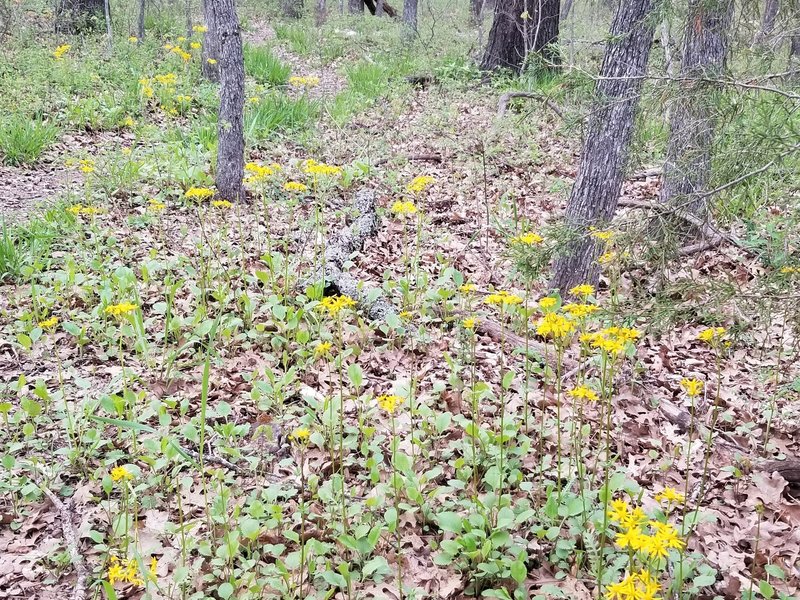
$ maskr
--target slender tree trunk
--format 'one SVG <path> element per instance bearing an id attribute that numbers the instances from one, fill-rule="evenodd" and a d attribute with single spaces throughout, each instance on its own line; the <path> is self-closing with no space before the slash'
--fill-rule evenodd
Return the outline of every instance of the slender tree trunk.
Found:
<path id="1" fill-rule="evenodd" d="M 109 57 L 113 54 L 113 33 L 109 0 L 104 0 L 104 12 L 106 28 L 107 42 L 107 53 Z"/>
<path id="2" fill-rule="evenodd" d="M 670 109 L 670 134 L 664 170 L 661 201 L 670 204 L 676 204 L 699 216 L 704 216 L 707 206 L 705 200 L 696 196 L 706 189 L 710 171 L 715 128 L 714 107 L 716 84 L 707 80 L 719 78 L 725 67 L 728 45 L 728 36 L 733 16 L 734 0 L 690 0 L 680 73 L 680 81 L 675 100 Z"/>
<path id="3" fill-rule="evenodd" d="M 327 4 L 326 0 L 317 0 L 315 11 L 315 22 L 317 26 L 321 26 L 325 21 L 327 14 Z"/>
<path id="4" fill-rule="evenodd" d="M 793 65 L 799 61 L 800 61 L 800 34 L 796 34 L 791 37 L 790 44 L 790 49 L 789 53 L 790 63 Z"/>
<path id="5" fill-rule="evenodd" d="M 192 5 L 192 0 L 186 0 L 185 5 L 186 32 L 186 37 L 191 39 L 193 31 Z"/>
<path id="6" fill-rule="evenodd" d="M 56 33 L 62 33 L 71 34 L 98 28 L 104 19 L 105 7 L 105 0 L 58 0 L 56 4 L 54 26 Z"/>
<path id="7" fill-rule="evenodd" d="M 216 187 L 221 197 L 231 201 L 244 200 L 242 184 L 243 178 L 244 155 L 243 114 L 245 76 L 241 32 L 235 4 L 235 0 L 208 0 L 214 13 L 215 32 L 219 44 L 220 102 L 218 121 L 218 147 L 216 171 Z"/>
<path id="8" fill-rule="evenodd" d="M 348 6 L 350 14 L 355 14 L 364 13 L 365 9 L 364 0 L 349 0 Z"/>
<path id="9" fill-rule="evenodd" d="M 139 0 L 139 10 L 137 26 L 137 33 L 138 43 L 141 44 L 144 39 L 145 33 L 145 20 L 146 0 Z"/>
<path id="10" fill-rule="evenodd" d="M 204 77 L 213 82 L 219 82 L 219 45 L 217 34 L 216 14 L 212 6 L 213 0 L 202 0 L 202 5 L 206 30 L 204 34 L 202 50 L 201 55 L 202 59 L 201 70 Z"/>
<path id="11" fill-rule="evenodd" d="M 282 10 L 285 17 L 295 19 L 299 19 L 302 15 L 304 4 L 303 0 L 282 0 Z"/>
<path id="12" fill-rule="evenodd" d="M 565 0 L 562 6 L 561 10 L 560 19 L 562 22 L 567 20 L 571 12 L 575 0 Z"/>
<path id="13" fill-rule="evenodd" d="M 560 0 L 510 0 L 496 3 L 494 19 L 481 64 L 481 70 L 494 70 L 500 68 L 509 68 L 518 74 L 523 69 L 531 52 L 540 54 L 549 68 L 560 64 L 560 58 L 557 47 L 559 32 Z"/>
<path id="14" fill-rule="evenodd" d="M 470 13 L 471 21 L 472 25 L 476 25 L 480 24 L 483 18 L 484 0 L 470 0 Z"/>
<path id="15" fill-rule="evenodd" d="M 664 53 L 665 67 L 666 72 L 669 77 L 675 77 L 675 65 L 673 53 L 673 45 L 669 21 L 665 19 L 660 22 L 659 31 L 661 41 L 661 45 Z"/>
<path id="16" fill-rule="evenodd" d="M 768 42 L 771 35 L 775 27 L 776 21 L 780 8 L 780 0 L 765 0 L 761 23 L 761 28 L 756 37 L 755 41 L 755 45 L 760 46 L 765 46 Z"/>
<path id="17" fill-rule="evenodd" d="M 589 234 L 589 227 L 607 223 L 612 218 L 617 206 L 632 137 L 637 109 L 654 35 L 654 10 L 658 0 L 626 0 L 620 3 L 612 23 L 600 74 L 595 89 L 595 107 L 590 114 L 578 174 L 567 205 L 565 220 L 576 236 L 554 263 L 551 287 L 566 291 L 583 282 L 595 283 L 600 275 L 596 260 L 600 248 Z"/>
<path id="18" fill-rule="evenodd" d="M 384 0 L 377 0 L 376 5 L 376 7 L 375 16 L 380 17 L 384 16 L 385 12 L 384 7 Z"/>
<path id="19" fill-rule="evenodd" d="M 404 0 L 403 13 L 403 21 L 408 27 L 414 31 L 416 31 L 418 26 L 418 0 Z"/>

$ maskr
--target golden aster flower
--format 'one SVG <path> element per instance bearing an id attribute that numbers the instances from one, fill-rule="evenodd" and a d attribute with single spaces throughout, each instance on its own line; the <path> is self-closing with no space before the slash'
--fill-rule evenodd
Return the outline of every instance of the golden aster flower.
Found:
<path id="1" fill-rule="evenodd" d="M 164 49 L 168 51 L 171 51 L 174 47 L 173 45 L 169 43 L 165 43 L 162 47 Z"/>
<path id="2" fill-rule="evenodd" d="M 138 575 L 138 567 L 135 559 L 129 559 L 122 562 L 117 556 L 112 556 L 110 564 L 107 573 L 107 577 L 110 584 L 113 585 L 118 582 L 123 583 L 129 583 L 137 586 L 141 586 L 145 583 Z"/>
<path id="3" fill-rule="evenodd" d="M 306 185 L 300 182 L 293 181 L 289 181 L 284 184 L 283 189 L 289 192 L 305 192 L 309 189 Z"/>
<path id="4" fill-rule="evenodd" d="M 800 272 L 800 267 L 785 266 L 780 269 L 780 273 L 785 274 L 791 274 Z"/>
<path id="5" fill-rule="evenodd" d="M 259 97 L 255 96 L 248 98 L 248 103 L 255 105 L 256 105 L 260 104 L 261 100 Z"/>
<path id="6" fill-rule="evenodd" d="M 618 256 L 617 252 L 610 251 L 600 255 L 597 260 L 598 264 L 602 266 L 606 266 L 613 263 L 617 260 Z"/>
<path id="7" fill-rule="evenodd" d="M 71 214 L 77 216 L 82 212 L 83 208 L 84 208 L 82 204 L 75 204 L 73 205 L 72 205 L 65 210 Z"/>
<path id="8" fill-rule="evenodd" d="M 288 81 L 289 85 L 296 87 L 304 87 L 309 88 L 318 86 L 320 82 L 320 78 L 316 76 L 291 76 Z"/>
<path id="9" fill-rule="evenodd" d="M 191 42 L 190 45 L 191 48 L 197 50 L 202 48 L 202 44 L 199 42 Z"/>
<path id="10" fill-rule="evenodd" d="M 462 322 L 462 326 L 466 329 L 470 330 L 474 330 L 477 324 L 477 319 L 472 317 L 468 317 L 470 318 L 465 318 Z"/>
<path id="11" fill-rule="evenodd" d="M 665 487 L 663 490 L 655 495 L 654 498 L 656 502 L 661 502 L 665 500 L 671 503 L 681 503 L 685 501 L 685 496 L 681 493 L 671 487 Z"/>
<path id="12" fill-rule="evenodd" d="M 174 86 L 177 82 L 177 75 L 172 72 L 161 75 L 156 75 L 154 78 L 157 83 L 166 87 Z"/>
<path id="13" fill-rule="evenodd" d="M 476 291 L 478 287 L 474 284 L 470 283 L 465 283 L 459 287 L 459 291 L 463 293 L 472 293 Z"/>
<path id="14" fill-rule="evenodd" d="M 129 480 L 133 479 L 133 475 L 123 466 L 117 466 L 112 469 L 110 473 L 111 479 L 115 482 L 122 480 Z"/>
<path id="15" fill-rule="evenodd" d="M 329 355 L 331 350 L 332 346 L 331 342 L 325 341 L 326 342 L 321 342 L 317 344 L 314 350 L 314 354 L 316 358 L 324 357 Z"/>
<path id="16" fill-rule="evenodd" d="M 320 163 L 313 159 L 309 159 L 302 164 L 301 170 L 307 174 L 333 176 L 337 176 L 341 175 L 343 171 L 342 167 Z"/>
<path id="17" fill-rule="evenodd" d="M 598 311 L 599 307 L 595 305 L 587 304 L 580 304 L 570 303 L 562 307 L 562 309 L 573 317 L 579 319 L 584 318 Z"/>
<path id="18" fill-rule="evenodd" d="M 296 443 L 303 445 L 307 444 L 310 438 L 311 432 L 307 427 L 299 427 L 290 434 L 290 439 Z"/>
<path id="19" fill-rule="evenodd" d="M 581 284 L 570 289 L 570 294 L 575 295 L 573 296 L 587 297 L 595 293 L 595 287 L 589 284 Z"/>
<path id="20" fill-rule="evenodd" d="M 546 338 L 553 338 L 555 341 L 562 342 L 566 341 L 575 331 L 575 324 L 570 320 L 563 316 L 553 312 L 544 314 L 546 315 L 537 323 L 537 334 Z"/>
<path id="21" fill-rule="evenodd" d="M 336 316 L 344 309 L 349 309 L 354 307 L 358 304 L 353 298 L 343 295 L 332 297 L 333 296 L 324 297 L 320 302 L 320 306 L 332 316 Z"/>
<path id="22" fill-rule="evenodd" d="M 511 238 L 511 243 L 521 245 L 539 245 L 544 241 L 544 237 L 532 232 L 528 232 Z"/>
<path id="23" fill-rule="evenodd" d="M 646 537 L 638 526 L 619 533 L 615 533 L 615 543 L 622 549 L 630 548 L 632 550 L 637 551 L 643 548 L 646 542 Z"/>
<path id="24" fill-rule="evenodd" d="M 104 310 L 105 314 L 117 317 L 120 317 L 129 313 L 137 309 L 137 305 L 127 302 L 116 304 L 107 306 Z"/>
<path id="25" fill-rule="evenodd" d="M 131 36 L 127 39 L 132 43 L 136 43 L 139 41 L 137 36 Z"/>
<path id="26" fill-rule="evenodd" d="M 645 536 L 641 548 L 649 557 L 658 559 L 663 558 L 667 558 L 669 555 L 669 547 L 666 540 L 662 537 L 656 535 L 654 536 Z"/>
<path id="27" fill-rule="evenodd" d="M 59 320 L 57 316 L 52 316 L 49 318 L 38 322 L 38 326 L 43 329 L 49 329 L 53 328 L 58 324 Z"/>
<path id="28" fill-rule="evenodd" d="M 380 408 L 390 414 L 394 414 L 396 410 L 404 401 L 404 399 L 396 395 L 380 395 L 377 399 Z"/>
<path id="29" fill-rule="evenodd" d="M 400 312 L 398 316 L 402 319 L 407 320 L 411 320 L 413 317 L 413 312 L 411 311 L 405 310 Z"/>
<path id="30" fill-rule="evenodd" d="M 420 193 L 424 191 L 429 187 L 435 183 L 435 178 L 428 176 L 417 176 L 412 179 L 412 181 L 407 185 L 406 189 L 410 192 L 415 193 Z"/>
<path id="31" fill-rule="evenodd" d="M 232 207 L 233 205 L 232 203 L 226 200 L 216 200 L 212 202 L 212 204 L 215 208 L 224 209 L 228 209 Z"/>
<path id="32" fill-rule="evenodd" d="M 166 209 L 166 204 L 161 202 L 156 199 L 148 199 L 148 209 L 153 211 L 158 212 L 162 211 Z"/>
<path id="33" fill-rule="evenodd" d="M 95 162 L 90 159 L 83 159 L 79 161 L 79 167 L 81 171 L 88 174 L 95 170 Z"/>
<path id="34" fill-rule="evenodd" d="M 611 230 L 599 230 L 594 227 L 590 227 L 590 236 L 595 239 L 606 242 L 611 241 L 615 236 L 615 232 Z"/>
<path id="35" fill-rule="evenodd" d="M 702 392 L 704 385 L 702 381 L 695 379 L 684 378 L 680 380 L 680 384 L 684 389 L 689 397 L 696 397 Z"/>
<path id="36" fill-rule="evenodd" d="M 723 338 L 727 331 L 724 327 L 715 327 L 713 328 L 708 328 L 702 331 L 698 335 L 698 339 L 708 344 L 713 345 L 718 342 Z"/>
<path id="37" fill-rule="evenodd" d="M 207 60 L 206 58 L 206 62 L 211 65 L 216 65 L 218 61 L 217 60 L 212 58 L 208 58 Z"/>
<path id="38" fill-rule="evenodd" d="M 418 209 L 414 203 L 410 201 L 395 201 L 391 207 L 391 212 L 396 215 L 401 216 L 408 216 L 416 214 L 418 211 Z"/>
<path id="39" fill-rule="evenodd" d="M 213 190 L 208 188 L 196 187 L 191 187 L 184 193 L 184 197 L 190 199 L 199 200 L 203 200 L 213 196 L 214 194 Z"/>
<path id="40" fill-rule="evenodd" d="M 178 42 L 180 43 L 185 42 L 187 38 L 184 36 L 179 36 L 177 39 Z"/>
<path id="41" fill-rule="evenodd" d="M 648 520 L 647 516 L 644 512 L 641 507 L 634 507 L 620 520 L 620 524 L 623 528 L 628 529 L 639 527 L 645 524 Z"/>
<path id="42" fill-rule="evenodd" d="M 599 398 L 598 394 L 590 388 L 586 386 L 579 386 L 569 391 L 568 394 L 570 396 L 577 399 L 582 399 L 594 402 L 598 400 Z"/>
<path id="43" fill-rule="evenodd" d="M 508 306 L 521 304 L 523 302 L 523 298 L 519 296 L 506 291 L 501 291 L 488 295 L 484 300 L 485 304 L 493 305 Z"/>
<path id="44" fill-rule="evenodd" d="M 205 33 L 209 30 L 206 26 L 202 25 L 194 25 L 192 28 L 193 32 L 198 33 Z"/>
<path id="45" fill-rule="evenodd" d="M 558 302 L 557 298 L 547 296 L 539 300 L 538 304 L 541 309 L 545 311 L 552 309 L 556 306 Z"/>
<path id="46" fill-rule="evenodd" d="M 53 51 L 53 55 L 56 60 L 61 60 L 66 53 L 71 49 L 71 45 L 67 44 L 64 44 L 59 46 Z"/>
<path id="47" fill-rule="evenodd" d="M 621 522 L 627 518 L 630 513 L 630 506 L 628 502 L 620 499 L 616 499 L 611 502 L 608 509 L 608 516 L 613 521 Z"/>

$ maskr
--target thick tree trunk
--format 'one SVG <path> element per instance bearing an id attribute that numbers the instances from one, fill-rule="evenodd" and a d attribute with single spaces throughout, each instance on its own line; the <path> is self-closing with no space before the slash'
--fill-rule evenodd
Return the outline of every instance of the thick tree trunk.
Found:
<path id="1" fill-rule="evenodd" d="M 494 70 L 500 68 L 508 68 L 518 73 L 524 68 L 529 54 L 533 52 L 541 55 L 548 67 L 560 65 L 560 58 L 557 47 L 559 32 L 560 0 L 510 0 L 506 2 L 497 2 L 495 9 L 495 14 L 487 45 L 481 64 L 481 70 Z"/>
<path id="2" fill-rule="evenodd" d="M 776 21 L 780 8 L 780 0 L 765 0 L 764 9 L 761 22 L 761 28 L 756 37 L 755 44 L 759 46 L 763 46 L 766 45 L 775 27 Z"/>
<path id="3" fill-rule="evenodd" d="M 213 0 L 202 0 L 202 5 L 206 29 L 203 39 L 203 43 L 201 55 L 202 59 L 201 70 L 204 77 L 213 82 L 219 82 L 219 45 L 217 34 L 216 14 L 212 6 Z"/>
<path id="4" fill-rule="evenodd" d="M 105 0 L 58 0 L 56 5 L 54 26 L 56 33 L 66 33 L 70 34 L 98 28 L 104 21 L 105 7 Z"/>
<path id="5" fill-rule="evenodd" d="M 304 4 L 303 0 L 282 0 L 282 10 L 285 17 L 295 19 L 299 19 L 302 15 Z"/>
<path id="6" fill-rule="evenodd" d="M 714 91 L 717 85 L 707 80 L 719 78 L 725 67 L 728 45 L 728 35 L 733 16 L 734 0 L 690 0 L 680 73 L 680 81 L 675 100 L 670 109 L 670 135 L 664 168 L 661 202 L 669 204 L 680 204 L 682 208 L 698 216 L 705 216 L 707 202 L 697 196 L 706 189 L 710 171 L 715 125 Z"/>
<path id="7" fill-rule="evenodd" d="M 355 14 L 364 13 L 365 7 L 364 0 L 349 0 L 348 6 L 350 14 Z"/>
<path id="8" fill-rule="evenodd" d="M 410 28 L 415 31 L 417 30 L 418 22 L 418 0 L 404 0 L 403 13 L 403 22 Z"/>
<path id="9" fill-rule="evenodd" d="M 220 103 L 218 122 L 218 147 L 215 184 L 221 197 L 231 201 L 238 201 L 244 199 L 242 186 L 244 161 L 243 117 L 245 76 L 241 32 L 235 4 L 235 0 L 208 0 L 214 13 L 214 22 L 216 26 L 216 37 L 219 43 Z"/>
<path id="10" fill-rule="evenodd" d="M 379 17 L 384 16 L 385 12 L 384 7 L 384 0 L 377 0 L 376 7 L 375 16 Z"/>
<path id="11" fill-rule="evenodd" d="M 145 33 L 145 20 L 146 0 L 139 0 L 139 9 L 137 25 L 137 33 L 138 43 L 142 43 L 144 39 Z"/>
<path id="12" fill-rule="evenodd" d="M 620 3 L 612 23 L 600 75 L 595 88 L 595 107 L 590 114 L 578 174 L 567 205 L 565 220 L 576 236 L 554 263 L 554 271 L 551 287 L 566 291 L 583 282 L 596 282 L 599 276 L 599 268 L 596 261 L 599 251 L 597 244 L 588 234 L 590 226 L 598 226 L 611 220 L 616 208 L 623 179 L 640 96 L 654 35 L 654 10 L 657 0 L 627 0 Z"/>
<path id="13" fill-rule="evenodd" d="M 800 60 L 800 34 L 791 37 L 789 54 L 790 62 L 793 65 Z"/>

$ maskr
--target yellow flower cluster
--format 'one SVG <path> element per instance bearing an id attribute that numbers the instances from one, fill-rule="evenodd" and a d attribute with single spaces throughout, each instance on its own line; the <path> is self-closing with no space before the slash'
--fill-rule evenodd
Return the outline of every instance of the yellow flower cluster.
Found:
<path id="1" fill-rule="evenodd" d="M 177 75 L 172 72 L 161 75 L 155 75 L 154 78 L 157 83 L 161 85 L 166 87 L 170 87 L 176 85 L 177 81 Z"/>
<path id="2" fill-rule="evenodd" d="M 587 400 L 593 402 L 597 401 L 599 398 L 598 394 L 590 388 L 584 385 L 572 389 L 567 393 L 571 398 Z"/>
<path id="3" fill-rule="evenodd" d="M 476 291 L 478 287 L 474 284 L 470 283 L 465 283 L 459 287 L 459 291 L 463 293 L 471 293 Z"/>
<path id="4" fill-rule="evenodd" d="M 216 200 L 212 202 L 212 204 L 215 208 L 224 209 L 228 209 L 232 207 L 233 205 L 230 201 L 224 200 Z"/>
<path id="5" fill-rule="evenodd" d="M 558 301 L 557 298 L 551 297 L 543 297 L 538 303 L 540 308 L 544 311 L 550 310 L 557 306 Z"/>
<path id="6" fill-rule="evenodd" d="M 138 43 L 138 37 L 134 36 L 130 36 L 127 40 L 131 43 Z"/>
<path id="7" fill-rule="evenodd" d="M 76 216 L 83 215 L 88 216 L 92 216 L 102 213 L 103 209 L 97 207 L 89 206 L 85 206 L 82 204 L 75 204 L 68 207 L 66 211 Z"/>
<path id="8" fill-rule="evenodd" d="M 53 52 L 53 55 L 56 60 L 61 60 L 66 53 L 71 49 L 71 45 L 67 44 L 63 44 L 58 46 Z"/>
<path id="9" fill-rule="evenodd" d="M 81 159 L 78 164 L 81 171 L 88 174 L 94 171 L 96 164 L 94 160 L 90 159 Z"/>
<path id="10" fill-rule="evenodd" d="M 133 475 L 123 466 L 117 466 L 112 469 L 110 473 L 111 479 L 115 482 L 122 480 L 129 480 L 133 479 Z"/>
<path id="11" fill-rule="evenodd" d="M 611 503 L 609 510 L 609 518 L 618 525 L 620 531 L 615 534 L 615 543 L 622 549 L 628 549 L 642 552 L 651 558 L 666 558 L 670 549 L 682 550 L 686 544 L 680 537 L 676 529 L 670 524 L 648 519 L 643 510 L 639 507 L 631 508 L 627 502 L 622 500 L 616 500 Z"/>
<path id="12" fill-rule="evenodd" d="M 486 304 L 493 305 L 507 306 L 521 304 L 524 300 L 519 296 L 506 291 L 500 291 L 495 293 L 494 293 L 487 296 L 484 301 Z"/>
<path id="13" fill-rule="evenodd" d="M 303 162 L 302 171 L 308 174 L 319 175 L 336 176 L 341 175 L 343 169 L 341 167 L 318 162 L 313 159 L 309 159 Z"/>
<path id="14" fill-rule="evenodd" d="M 122 562 L 117 556 L 112 556 L 110 565 L 107 572 L 108 582 L 112 585 L 118 582 L 123 583 L 128 583 L 139 586 L 141 586 L 145 583 L 139 575 L 138 568 L 135 559 L 129 559 Z M 155 575 L 155 567 L 158 563 L 151 562 L 151 572 Z"/>
<path id="15" fill-rule="evenodd" d="M 680 384 L 684 389 L 689 397 L 696 397 L 702 392 L 704 385 L 702 381 L 695 379 L 684 378 L 680 380 Z"/>
<path id="16" fill-rule="evenodd" d="M 203 200 L 213 196 L 214 194 L 213 190 L 206 188 L 195 187 L 191 187 L 184 193 L 184 197 L 189 198 L 187 199 Z"/>
<path id="17" fill-rule="evenodd" d="M 625 349 L 628 343 L 635 343 L 641 335 L 641 332 L 633 328 L 613 327 L 609 327 L 599 332 L 592 333 L 588 333 L 581 335 L 580 341 L 585 344 L 603 351 L 610 355 L 616 356 L 622 353 Z"/>
<path id="18" fill-rule="evenodd" d="M 595 293 L 595 289 L 593 285 L 587 284 L 581 284 L 570 289 L 570 294 L 575 295 L 573 296 L 587 297 Z"/>
<path id="19" fill-rule="evenodd" d="M 127 302 L 116 304 L 107 306 L 104 310 L 105 314 L 117 317 L 123 316 L 137 309 L 137 305 Z"/>
<path id="20" fill-rule="evenodd" d="M 202 48 L 202 44 L 199 42 L 191 42 L 190 45 L 191 48 L 195 50 L 198 50 Z"/>
<path id="21" fill-rule="evenodd" d="M 314 350 L 314 354 L 316 358 L 324 357 L 329 355 L 331 350 L 332 346 L 331 342 L 325 341 L 326 342 L 321 342 L 316 346 Z"/>
<path id="22" fill-rule="evenodd" d="M 189 104 L 193 101 L 193 97 L 189 95 L 175 95 L 174 100 L 175 98 L 175 101 L 181 104 Z"/>
<path id="23" fill-rule="evenodd" d="M 575 326 L 574 322 L 564 316 L 554 312 L 548 312 L 537 324 L 537 334 L 544 337 L 553 339 L 562 343 L 570 338 L 575 330 Z"/>
<path id="24" fill-rule="evenodd" d="M 298 192 L 300 193 L 305 192 L 309 189 L 306 185 L 300 182 L 293 181 L 289 181 L 284 184 L 283 189 L 288 192 Z"/>
<path id="25" fill-rule="evenodd" d="M 191 61 L 191 54 L 185 51 L 179 46 L 171 46 L 168 50 L 173 53 L 179 56 L 185 63 Z M 179 41 L 182 41 L 181 38 L 178 38 Z"/>
<path id="26" fill-rule="evenodd" d="M 704 330 L 698 334 L 698 339 L 711 345 L 713 345 L 722 340 L 725 335 L 727 331 L 724 327 L 715 327 L 713 328 L 708 328 Z"/>
<path id="27" fill-rule="evenodd" d="M 599 230 L 593 226 L 589 228 L 591 237 L 604 242 L 608 242 L 612 241 L 615 236 L 615 232 L 611 230 Z"/>
<path id="28" fill-rule="evenodd" d="M 378 405 L 385 411 L 390 414 L 394 414 L 395 410 L 405 401 L 400 396 L 394 395 L 382 395 L 377 398 Z"/>
<path id="29" fill-rule="evenodd" d="M 338 315 L 341 310 L 355 307 L 357 303 L 355 300 L 345 295 L 330 297 L 324 297 L 320 302 L 320 306 L 332 316 Z"/>
<path id="30" fill-rule="evenodd" d="M 655 596 L 660 590 L 660 585 L 647 569 L 642 569 L 639 572 L 627 575 L 621 582 L 608 585 L 605 597 L 606 600 L 660 600 Z"/>
<path id="31" fill-rule="evenodd" d="M 476 318 L 470 317 L 469 318 L 465 318 L 462 322 L 462 326 L 466 329 L 470 330 L 474 330 L 478 322 Z"/>
<path id="32" fill-rule="evenodd" d="M 564 311 L 574 318 L 581 319 L 586 317 L 596 312 L 601 309 L 597 305 L 587 304 L 579 304 L 571 303 L 561 307 Z"/>
<path id="33" fill-rule="evenodd" d="M 49 329 L 53 328 L 58 324 L 59 320 L 57 316 L 52 316 L 49 318 L 38 322 L 38 326 L 43 329 Z"/>
<path id="34" fill-rule="evenodd" d="M 428 176 L 417 176 L 412 179 L 412 181 L 408 184 L 406 189 L 410 192 L 415 193 L 420 193 L 424 191 L 429 187 L 435 183 L 435 178 Z"/>
<path id="35" fill-rule="evenodd" d="M 288 81 L 291 86 L 298 87 L 304 87 L 309 88 L 318 86 L 320 82 L 320 78 L 316 76 L 291 76 Z"/>
<path id="36" fill-rule="evenodd" d="M 785 266 L 780 269 L 780 273 L 785 274 L 789 274 L 800 273 L 800 267 L 796 266 Z"/>
<path id="37" fill-rule="evenodd" d="M 540 244 L 544 241 L 544 237 L 532 232 L 528 232 L 511 238 L 511 244 L 526 245 L 531 246 Z"/>
<path id="38" fill-rule="evenodd" d="M 202 25 L 194 25 L 192 28 L 193 32 L 198 33 L 205 33 L 209 30 L 206 26 Z"/>
<path id="39" fill-rule="evenodd" d="M 417 213 L 418 209 L 415 204 L 411 201 L 395 201 L 391 207 L 391 212 L 396 215 L 400 216 L 413 215 Z"/>
<path id="40" fill-rule="evenodd" d="M 299 444 L 304 445 L 309 441 L 311 433 L 307 427 L 299 427 L 290 434 L 290 439 L 295 442 Z"/>
<path id="41" fill-rule="evenodd" d="M 159 212 L 166 209 L 166 204 L 156 199 L 148 199 L 148 209 L 149 209 L 155 212 Z"/>
<path id="42" fill-rule="evenodd" d="M 671 487 L 666 487 L 660 492 L 655 495 L 654 498 L 656 502 L 661 502 L 665 500 L 670 503 L 674 503 L 676 504 L 685 502 L 685 496 Z"/>

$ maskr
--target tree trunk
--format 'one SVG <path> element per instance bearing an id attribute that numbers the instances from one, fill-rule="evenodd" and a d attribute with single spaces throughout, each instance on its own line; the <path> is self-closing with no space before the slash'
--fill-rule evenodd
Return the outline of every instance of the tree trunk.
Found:
<path id="1" fill-rule="evenodd" d="M 680 73 L 680 81 L 675 101 L 670 110 L 670 135 L 664 168 L 661 201 L 668 204 L 680 204 L 682 208 L 700 217 L 705 215 L 707 203 L 697 196 L 706 189 L 710 171 L 715 125 L 714 91 L 719 85 L 706 80 L 719 78 L 725 67 L 728 45 L 728 35 L 733 16 L 734 0 L 690 0 Z"/>
<path id="2" fill-rule="evenodd" d="M 487 71 L 507 67 L 517 73 L 522 71 L 531 52 L 540 53 L 548 69 L 560 65 L 560 57 L 556 46 L 559 34 L 560 0 L 510 0 L 506 2 L 497 2 L 495 9 L 495 14 L 487 45 L 481 64 L 481 69 Z"/>
<path id="3" fill-rule="evenodd" d="M 144 39 L 145 33 L 145 18 L 146 0 L 139 0 L 139 10 L 137 26 L 137 35 L 138 43 L 141 44 Z"/>
<path id="4" fill-rule="evenodd" d="M 245 76 L 241 32 L 235 4 L 235 0 L 207 0 L 214 11 L 214 23 L 216 27 L 216 37 L 219 43 L 220 105 L 218 119 L 218 147 L 215 184 L 221 197 L 234 202 L 244 199 L 242 184 L 243 177 L 244 157 L 243 117 Z"/>
<path id="5" fill-rule="evenodd" d="M 560 19 L 562 22 L 567 20 L 571 12 L 575 0 L 566 0 L 562 6 L 561 10 Z"/>
<path id="6" fill-rule="evenodd" d="M 800 34 L 792 35 L 790 42 L 790 50 L 789 52 L 790 66 L 794 66 L 800 59 Z"/>
<path id="7" fill-rule="evenodd" d="M 111 57 L 113 50 L 113 33 L 111 17 L 110 5 L 109 0 L 104 0 L 104 14 L 106 27 L 107 45 L 107 53 L 108 57 Z"/>
<path id="8" fill-rule="evenodd" d="M 354 14 L 364 13 L 365 9 L 364 0 L 349 0 L 349 13 Z"/>
<path id="9" fill-rule="evenodd" d="M 282 0 L 282 7 L 283 13 L 285 17 L 295 19 L 299 19 L 302 15 L 304 4 L 303 0 Z"/>
<path id="10" fill-rule="evenodd" d="M 418 21 L 418 0 L 404 0 L 403 13 L 403 21 L 408 27 L 414 31 L 417 31 Z"/>
<path id="11" fill-rule="evenodd" d="M 193 31 L 192 5 L 192 0 L 186 0 L 185 5 L 186 32 L 186 37 L 191 39 Z"/>
<path id="12" fill-rule="evenodd" d="M 97 28 L 104 22 L 105 0 L 58 0 L 56 5 L 54 26 L 56 33 L 72 34 Z"/>
<path id="13" fill-rule="evenodd" d="M 474 26 L 480 24 L 483 18 L 484 0 L 470 0 L 470 12 L 471 22 Z"/>
<path id="14" fill-rule="evenodd" d="M 583 282 L 595 283 L 599 277 L 599 268 L 596 261 L 599 251 L 597 243 L 588 235 L 589 227 L 608 223 L 615 212 L 623 179 L 640 96 L 654 35 L 654 9 L 658 0 L 628 0 L 620 2 L 612 23 L 600 75 L 595 88 L 595 105 L 590 114 L 578 174 L 567 205 L 565 219 L 567 224 L 576 236 L 554 263 L 551 287 L 566 291 Z"/>
<path id="15" fill-rule="evenodd" d="M 219 82 L 219 44 L 217 36 L 217 31 L 216 16 L 212 6 L 213 0 L 202 0 L 202 5 L 206 29 L 203 39 L 203 44 L 201 54 L 202 59 L 201 70 L 204 77 L 213 82 Z"/>
<path id="16" fill-rule="evenodd" d="M 768 40 L 774 29 L 779 11 L 780 7 L 780 0 L 765 0 L 764 9 L 762 16 L 761 28 L 756 37 L 755 41 L 755 45 L 759 46 L 763 46 L 767 44 Z"/>
<path id="17" fill-rule="evenodd" d="M 385 13 L 384 8 L 384 0 L 377 0 L 375 16 L 380 17 L 384 16 Z"/>
<path id="18" fill-rule="evenodd" d="M 327 5 L 326 0 L 317 0 L 315 11 L 315 22 L 318 27 L 322 25 L 325 21 L 327 14 Z"/>

